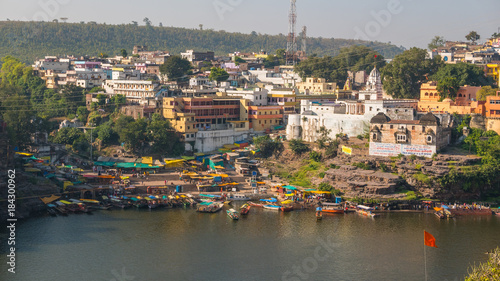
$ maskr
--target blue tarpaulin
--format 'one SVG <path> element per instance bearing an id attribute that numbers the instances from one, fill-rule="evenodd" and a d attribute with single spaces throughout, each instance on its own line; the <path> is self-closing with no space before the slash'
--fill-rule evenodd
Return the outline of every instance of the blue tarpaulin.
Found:
<path id="1" fill-rule="evenodd" d="M 277 199 L 275 198 L 271 198 L 269 199 L 260 199 L 260 201 L 269 202 L 277 202 Z"/>

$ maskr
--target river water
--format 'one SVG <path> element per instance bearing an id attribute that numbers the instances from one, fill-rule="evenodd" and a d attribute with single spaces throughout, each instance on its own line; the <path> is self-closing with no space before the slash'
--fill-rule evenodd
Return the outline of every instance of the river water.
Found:
<path id="1" fill-rule="evenodd" d="M 149 280 L 396 280 L 425 280 L 423 233 L 424 229 L 435 236 L 438 248 L 425 248 L 428 280 L 463 280 L 469 266 L 475 262 L 486 261 L 486 252 L 500 245 L 500 216 L 466 217 L 448 220 L 439 220 L 433 214 L 413 213 L 387 213 L 373 219 L 353 214 L 323 216 L 323 221 L 316 221 L 313 211 L 296 211 L 288 213 L 252 208 L 249 215 L 237 221 L 230 220 L 224 211 L 216 214 L 201 214 L 192 209 L 123 210 L 99 211 L 91 215 L 82 214 L 65 217 L 40 217 L 18 224 L 16 231 L 16 274 L 7 273 L 7 245 L 4 231 L 1 237 L 0 280 L 105 280 L 116 281 Z"/>

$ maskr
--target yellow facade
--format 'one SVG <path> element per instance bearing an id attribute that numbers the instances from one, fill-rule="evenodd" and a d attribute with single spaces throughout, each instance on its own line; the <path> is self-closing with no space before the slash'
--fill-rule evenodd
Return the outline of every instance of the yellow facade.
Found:
<path id="1" fill-rule="evenodd" d="M 310 94 L 319 95 L 323 93 L 330 93 L 328 94 L 334 93 L 337 89 L 337 84 L 335 83 L 327 83 L 325 79 L 323 78 L 306 78 L 306 81 L 304 82 L 297 83 L 297 87 L 300 93 L 306 93 Z"/>
<path id="2" fill-rule="evenodd" d="M 491 63 L 486 65 L 486 76 L 488 77 L 492 77 L 493 79 L 497 84 L 498 85 L 500 85 L 500 64 L 496 63 Z"/>
<path id="3" fill-rule="evenodd" d="M 256 131 L 266 131 L 271 130 L 275 127 L 283 125 L 283 111 L 281 106 L 248 106 L 247 108 L 250 128 L 252 128 Z"/>
<path id="4" fill-rule="evenodd" d="M 195 128 L 196 122 L 194 113 L 182 113 L 183 102 L 183 98 L 163 98 L 163 117 L 169 120 L 173 128 L 178 132 L 184 134 L 193 134 L 199 131 Z"/>

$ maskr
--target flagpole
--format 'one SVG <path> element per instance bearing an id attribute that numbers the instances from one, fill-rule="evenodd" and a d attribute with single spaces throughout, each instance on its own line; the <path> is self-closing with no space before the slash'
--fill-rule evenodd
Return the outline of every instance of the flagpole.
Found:
<path id="1" fill-rule="evenodd" d="M 426 256 L 426 251 L 425 236 L 425 229 L 424 231 L 424 267 L 425 277 L 425 281 L 427 281 L 427 271 Z"/>

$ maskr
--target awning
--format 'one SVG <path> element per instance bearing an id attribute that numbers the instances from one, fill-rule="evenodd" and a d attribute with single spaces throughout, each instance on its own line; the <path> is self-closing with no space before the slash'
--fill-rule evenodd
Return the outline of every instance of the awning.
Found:
<path id="1" fill-rule="evenodd" d="M 269 199 L 260 199 L 260 201 L 267 202 L 277 202 L 277 199 L 275 198 L 271 198 Z"/>
<path id="2" fill-rule="evenodd" d="M 51 195 L 53 196 L 47 197 L 40 197 L 40 198 L 44 204 L 47 204 L 52 202 L 55 201 L 61 197 L 59 196 Z"/>
<path id="3" fill-rule="evenodd" d="M 115 165 L 117 163 L 113 162 L 109 162 L 97 161 L 95 162 L 94 163 L 95 167 L 96 166 L 111 167 Z"/>
<path id="4" fill-rule="evenodd" d="M 297 188 L 293 186 L 287 185 L 288 186 L 283 186 L 283 188 L 290 190 L 297 190 Z"/>
<path id="5" fill-rule="evenodd" d="M 291 200 L 284 200 L 286 201 L 282 201 L 281 204 L 290 204 L 294 202 Z"/>

